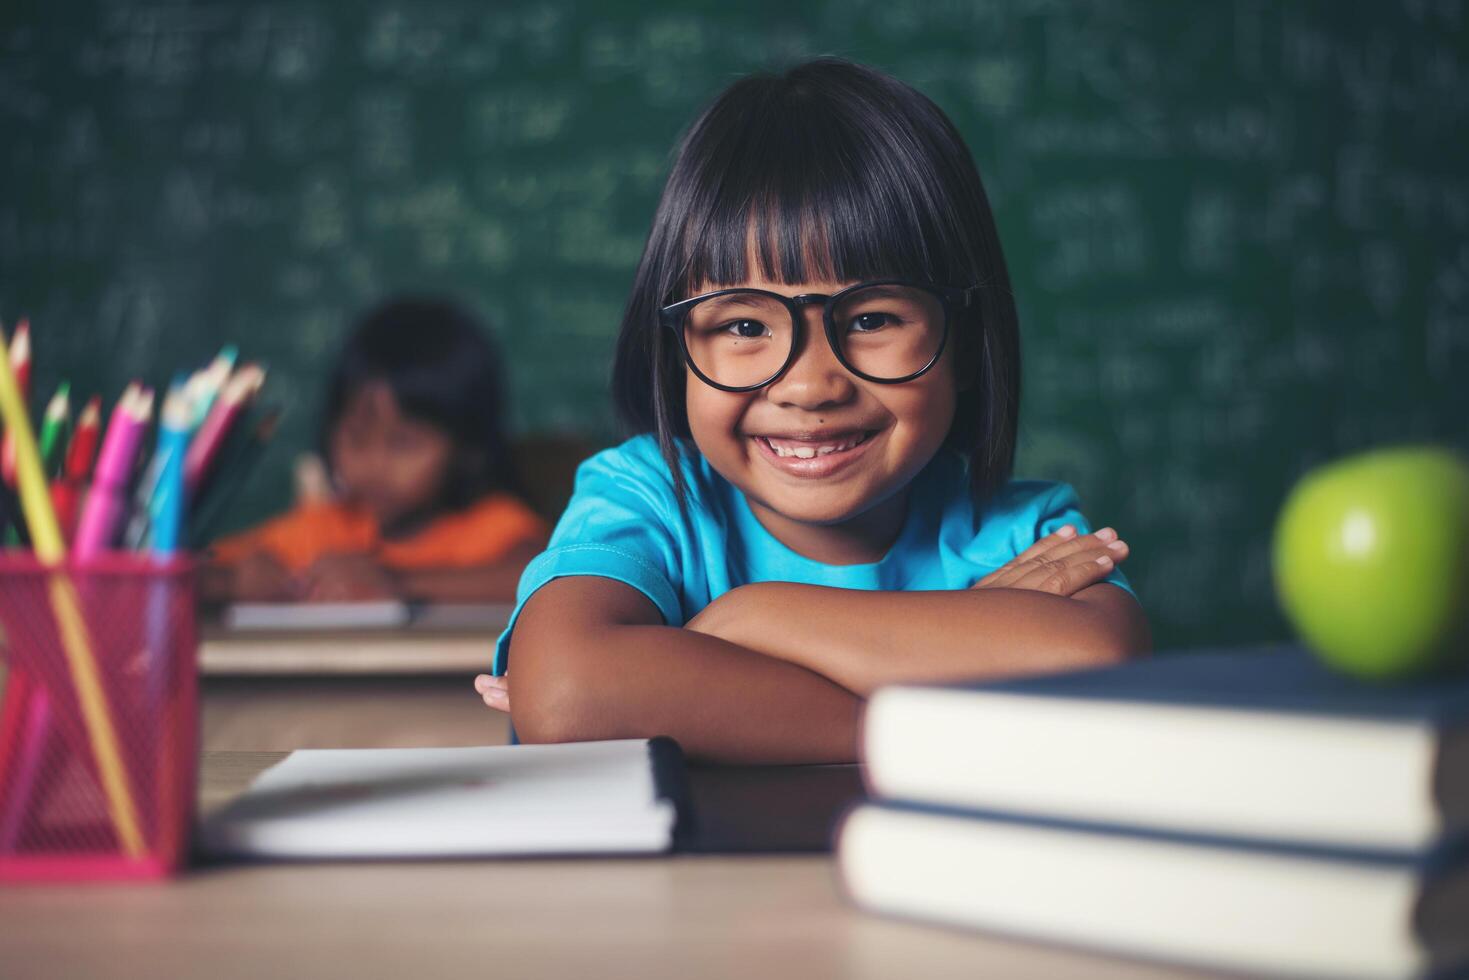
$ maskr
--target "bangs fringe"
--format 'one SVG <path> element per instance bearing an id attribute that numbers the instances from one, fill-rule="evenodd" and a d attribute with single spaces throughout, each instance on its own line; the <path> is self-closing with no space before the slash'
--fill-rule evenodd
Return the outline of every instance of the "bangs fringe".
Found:
<path id="1" fill-rule="evenodd" d="M 969 254 L 961 230 L 929 189 L 943 184 L 930 155 L 919 152 L 916 138 L 864 106 L 851 107 L 816 101 L 799 87 L 745 105 L 737 118 L 709 118 L 707 130 L 717 135 L 685 175 L 692 185 L 712 190 L 692 197 L 674 249 L 682 264 L 673 280 L 679 298 L 757 278 L 788 285 L 821 280 L 845 282 L 882 278 L 900 278 L 951 284 L 970 278 L 959 258 Z"/>

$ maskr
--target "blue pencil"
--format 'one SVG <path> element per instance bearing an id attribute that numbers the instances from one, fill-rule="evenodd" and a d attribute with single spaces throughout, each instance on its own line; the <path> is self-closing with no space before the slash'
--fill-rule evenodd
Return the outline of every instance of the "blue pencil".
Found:
<path id="1" fill-rule="evenodd" d="M 160 428 L 155 458 L 158 462 L 158 482 L 150 503 L 151 531 L 150 552 L 162 561 L 171 558 L 179 547 L 186 504 L 185 496 L 184 463 L 193 427 L 192 422 L 194 411 L 183 385 L 176 379 L 165 399 L 161 415 Z"/>
<path id="2" fill-rule="evenodd" d="M 155 780 L 153 791 L 158 807 L 159 848 L 166 851 L 181 828 L 182 814 L 177 791 L 178 719 L 180 692 L 176 683 L 181 669 L 181 638 L 176 634 L 181 604 L 190 598 L 182 578 L 166 566 L 174 560 L 182 542 L 188 501 L 184 475 L 185 460 L 196 413 L 195 397 L 183 378 L 178 378 L 171 387 L 161 410 L 157 450 L 158 480 L 151 502 L 151 531 L 148 548 L 151 559 L 162 566 L 148 586 L 145 616 L 145 648 L 148 652 L 145 707 L 151 722 L 148 729 L 159 741 L 148 748 Z"/>

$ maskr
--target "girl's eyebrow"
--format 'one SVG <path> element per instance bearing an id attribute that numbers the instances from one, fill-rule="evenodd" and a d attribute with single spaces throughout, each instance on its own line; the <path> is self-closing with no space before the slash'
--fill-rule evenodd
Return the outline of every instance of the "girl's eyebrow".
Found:
<path id="1" fill-rule="evenodd" d="M 864 288 L 862 292 L 862 298 L 904 298 L 904 287 L 896 285 L 883 285 Z"/>
<path id="2" fill-rule="evenodd" d="M 701 305 L 715 311 L 730 307 L 736 307 L 743 306 L 747 307 L 754 306 L 756 302 L 754 297 L 738 294 L 728 294 L 704 301 Z"/>

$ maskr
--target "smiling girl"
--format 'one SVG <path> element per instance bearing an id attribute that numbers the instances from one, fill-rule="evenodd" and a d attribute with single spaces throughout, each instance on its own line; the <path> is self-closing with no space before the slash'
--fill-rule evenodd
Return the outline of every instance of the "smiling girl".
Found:
<path id="1" fill-rule="evenodd" d="M 639 436 L 586 462 L 547 551 L 532 562 L 519 584 L 517 613 L 498 643 L 494 674 L 475 679 L 485 704 L 508 711 L 526 742 L 673 735 L 692 756 L 727 761 L 796 763 L 853 760 L 861 704 L 878 685 L 1053 671 L 1112 662 L 1149 648 L 1147 621 L 1117 566 L 1129 551 L 1111 528 L 1090 533 L 1071 486 L 1011 479 L 1021 392 L 1016 313 L 993 218 L 970 152 L 941 109 L 906 84 L 863 66 L 825 58 L 777 75 L 750 76 L 733 84 L 695 122 L 678 149 L 625 310 L 613 379 L 620 415 Z"/>

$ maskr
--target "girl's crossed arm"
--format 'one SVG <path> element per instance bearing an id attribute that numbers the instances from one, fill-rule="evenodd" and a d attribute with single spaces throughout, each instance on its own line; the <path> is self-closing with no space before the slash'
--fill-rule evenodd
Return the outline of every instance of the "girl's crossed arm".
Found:
<path id="1" fill-rule="evenodd" d="M 673 735 L 692 756 L 730 762 L 794 763 L 850 761 L 856 757 L 858 720 L 863 698 L 883 682 L 942 680 L 1054 670 L 1106 663 L 1150 648 L 1147 623 L 1135 600 L 1122 589 L 1099 581 L 1112 568 L 1095 560 L 1109 542 L 1066 529 L 1045 538 L 967 591 L 867 592 L 785 583 L 762 583 L 728 592 L 683 628 L 665 626 L 651 601 L 621 582 L 590 576 L 560 578 L 539 589 L 524 607 L 514 634 L 512 718 L 521 737 L 533 742 Z M 507 680 L 482 678 L 478 686 L 488 705 L 503 707 Z"/>
<path id="2" fill-rule="evenodd" d="M 764 583 L 727 594 L 717 624 L 691 623 L 691 628 L 815 671 L 865 698 L 883 684 L 941 682 L 1076 669 L 1119 662 L 1134 653 L 1146 652 L 1146 627 L 1135 601 L 1124 589 L 1103 582 L 1069 597 L 1022 589 L 908 592 L 868 592 L 786 583 Z"/>
<path id="3" fill-rule="evenodd" d="M 747 585 L 720 596 L 687 625 L 692 629 L 810 669 L 865 697 L 884 683 L 935 682 L 1098 666 L 1150 651 L 1151 641 L 1146 618 L 1136 600 L 1120 587 L 1101 581 L 1127 554 L 1127 546 L 1109 529 L 1079 537 L 1069 526 L 1037 542 L 1011 562 L 965 591 L 874 592 L 775 582 Z"/>
<path id="4" fill-rule="evenodd" d="M 830 680 L 805 668 L 693 630 L 666 626 L 653 603 L 631 586 L 607 578 L 576 576 L 553 580 L 529 598 L 515 626 L 510 704 L 515 729 L 528 742 L 569 741 L 672 735 L 690 756 L 742 763 L 819 763 L 853 761 L 861 699 Z"/>

